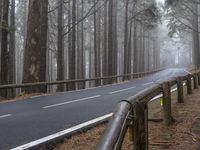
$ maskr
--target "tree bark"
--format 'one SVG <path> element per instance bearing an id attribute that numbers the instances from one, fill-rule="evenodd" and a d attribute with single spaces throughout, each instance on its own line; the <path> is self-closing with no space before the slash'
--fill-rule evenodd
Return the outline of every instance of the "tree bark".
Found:
<path id="1" fill-rule="evenodd" d="M 48 18 L 48 0 L 39 0 L 41 1 L 35 0 L 30 0 L 29 3 L 29 11 L 27 29 L 27 36 L 25 49 L 24 62 L 23 83 L 38 82 L 42 82 L 46 81 L 46 62 L 47 42 L 47 38 Z M 32 88 L 28 88 L 24 89 L 26 93 L 33 93 L 37 92 L 38 93 L 42 92 L 46 92 L 47 89 L 46 86 L 39 86 L 41 87 Z"/>
<path id="2" fill-rule="evenodd" d="M 144 28 L 142 28 L 142 42 L 143 40 L 142 45 L 142 50 L 141 63 L 141 67 L 140 65 L 141 69 L 141 72 L 144 72 L 145 70 L 145 52 L 146 46 L 145 48 L 146 44 L 145 46 L 146 39 L 145 41 L 145 35 Z"/>
<path id="3" fill-rule="evenodd" d="M 77 56 L 76 54 L 77 60 L 76 58 L 77 62 L 77 78 L 79 79 L 83 79 L 85 77 L 84 74 L 84 66 L 85 68 L 84 61 L 84 40 L 85 42 L 84 37 L 84 21 L 81 21 L 80 24 L 77 25 Z M 76 20 L 79 20 L 84 17 L 84 0 L 82 0 L 78 3 L 77 4 L 77 17 L 78 19 Z M 82 83 L 78 83 L 77 85 L 79 89 L 81 89 L 85 88 L 85 84 L 83 81 Z"/>
<path id="4" fill-rule="evenodd" d="M 118 36 L 117 32 L 118 33 L 117 26 L 118 22 L 117 24 L 118 14 L 117 16 L 118 9 L 118 0 L 114 0 L 113 3 L 113 56 L 112 54 L 113 58 L 113 64 L 112 62 L 113 66 L 112 64 L 113 68 L 112 66 L 113 70 L 113 74 L 111 75 L 117 75 L 118 71 L 117 61 L 118 59 Z M 117 82 L 117 80 L 115 79 L 112 81 Z"/>
<path id="5" fill-rule="evenodd" d="M 108 10 L 109 8 L 108 13 L 108 50 L 109 48 L 108 55 L 108 61 L 109 59 L 108 64 L 108 75 L 111 76 L 113 75 L 113 0 L 110 0 L 109 3 Z"/>
<path id="6" fill-rule="evenodd" d="M 104 0 L 104 24 L 103 39 L 104 39 L 103 42 L 103 76 L 108 76 L 108 33 L 107 35 L 108 29 L 108 16 L 107 18 L 108 14 L 108 1 L 106 0 Z M 106 84 L 107 82 L 107 80 L 104 80 L 103 83 Z"/>
<path id="7" fill-rule="evenodd" d="M 94 56 L 95 62 L 94 60 L 95 68 L 94 66 L 95 70 L 94 69 L 95 73 L 95 77 L 100 77 L 100 49 L 99 45 L 100 47 L 99 31 L 100 24 L 99 20 L 100 18 L 98 15 L 98 19 L 97 16 L 98 14 L 99 16 L 99 11 L 96 11 L 96 7 L 94 7 L 94 12 L 95 10 L 94 15 Z M 97 80 L 95 83 L 95 86 L 99 86 L 100 84 L 99 80 L 98 82 Z M 94 6 L 96 2 L 96 1 L 97 0 L 94 0 Z"/>
<path id="8" fill-rule="evenodd" d="M 129 68 L 128 70 L 130 64 L 129 59 L 130 55 L 129 53 L 130 49 L 128 49 L 128 27 L 129 29 L 128 24 L 128 16 L 129 6 L 128 8 L 129 4 L 129 0 L 126 0 L 125 3 L 125 16 L 124 31 L 124 74 L 129 74 L 130 72 Z M 124 77 L 124 80 L 128 79 L 126 78 L 128 77 Z"/>
<path id="9" fill-rule="evenodd" d="M 150 59 L 150 31 L 148 29 L 147 33 L 148 31 L 148 38 L 147 36 L 148 40 L 147 38 L 148 42 L 147 53 L 147 70 L 145 71 L 150 71 L 150 62 L 151 64 Z"/>
<path id="10" fill-rule="evenodd" d="M 116 26 L 117 20 L 117 11 L 116 13 L 117 5 L 117 1 L 115 0 L 111 0 L 109 1 L 108 10 L 108 51 L 109 49 L 108 54 L 108 76 L 112 76 L 117 74 L 117 43 L 117 24 Z M 109 83 L 113 83 L 114 82 L 110 80 Z"/>
<path id="11" fill-rule="evenodd" d="M 9 5 L 9 1 L 7 0 L 3 0 L 2 7 L 3 5 L 2 12 L 2 22 L 1 35 L 2 33 L 1 38 L 1 85 L 9 84 L 8 83 L 8 19 Z M 7 98 L 7 90 L 1 90 L 1 96 L 5 98 Z"/>
<path id="12" fill-rule="evenodd" d="M 84 23 L 85 22 L 81 21 L 80 25 L 77 25 L 77 78 L 79 79 L 83 79 L 85 78 L 84 71 L 85 66 L 84 61 L 85 52 L 84 51 L 84 41 L 85 43 L 84 36 Z M 81 8 L 80 8 L 81 10 L 80 11 L 77 9 L 77 16 L 81 16 L 79 17 L 82 18 L 84 17 L 84 0 L 81 0 L 80 5 L 81 3 Z M 84 89 L 85 87 L 85 82 L 82 82 L 77 84 L 79 89 Z M 77 4 L 77 8 L 79 6 L 79 4 Z"/>
<path id="13" fill-rule="evenodd" d="M 137 64 L 138 60 L 137 56 L 138 52 L 137 41 L 138 41 L 137 36 L 137 31 L 138 29 L 136 20 L 134 20 L 134 29 L 133 33 L 134 31 L 133 36 L 133 73 L 136 73 L 137 71 Z"/>
<path id="14" fill-rule="evenodd" d="M 70 61 L 71 57 L 70 59 L 71 54 L 72 44 L 72 38 L 71 23 L 72 19 L 71 8 L 71 3 L 68 3 L 68 56 L 69 54 L 68 59 L 68 79 L 70 75 L 69 76 L 70 72 L 69 70 L 70 68 Z M 70 90 L 70 86 L 68 84 L 67 86 L 67 90 Z"/>
<path id="15" fill-rule="evenodd" d="M 2 5 L 2 1 L 4 0 L 0 0 L 0 40 L 1 38 L 1 32 L 2 20 L 2 8 L 3 10 Z M 0 41 L 0 48 L 1 46 L 1 39 Z"/>
<path id="16" fill-rule="evenodd" d="M 81 46 L 79 54 L 80 55 L 79 62 L 79 77 L 80 79 L 84 79 L 85 77 L 85 64 L 84 59 L 85 55 L 84 44 L 85 43 L 84 36 L 85 35 L 84 32 L 84 23 L 82 20 L 81 25 Z M 85 17 L 84 16 L 84 6 L 85 8 L 84 0 L 81 0 L 81 18 Z M 83 89 L 84 87 L 85 89 L 85 83 L 81 83 L 79 86 L 79 88 Z"/>
<path id="17" fill-rule="evenodd" d="M 16 63 L 15 54 L 15 0 L 13 0 L 11 1 L 11 5 L 10 22 L 10 38 L 9 45 L 10 43 L 9 48 L 9 62 L 8 60 L 9 67 L 8 74 L 9 80 L 9 84 L 15 84 L 16 82 L 16 69 L 15 64 L 16 66 L 15 61 Z M 15 89 L 11 89 L 13 90 L 9 92 L 9 97 L 15 97 L 16 93 L 16 90 Z"/>
<path id="18" fill-rule="evenodd" d="M 199 30 L 198 15 L 198 5 L 194 4 L 196 5 L 193 5 L 194 14 L 193 15 L 193 20 L 192 24 L 193 28 L 193 62 L 198 69 L 200 66 L 200 62 L 199 57 L 200 59 L 200 54 L 199 50 L 200 52 L 199 45 L 199 32 L 198 34 Z"/>
<path id="19" fill-rule="evenodd" d="M 64 44 L 63 27 L 63 20 L 64 16 L 63 11 L 63 0 L 59 0 L 58 3 L 58 19 L 57 17 L 58 21 L 58 25 L 57 30 L 58 30 L 57 43 L 57 80 L 60 81 L 64 80 L 65 79 L 64 76 Z M 57 91 L 63 91 L 65 90 L 65 86 L 63 85 L 58 85 Z"/>
<path id="20" fill-rule="evenodd" d="M 72 3 L 72 25 L 71 40 L 71 48 L 69 50 L 69 80 L 74 80 L 76 75 L 76 54 L 75 56 L 76 52 L 76 0 L 73 0 Z M 75 84 L 73 83 L 72 82 L 69 86 L 69 90 L 75 90 Z"/>
<path id="21" fill-rule="evenodd" d="M 132 73 L 131 72 L 131 58 L 132 52 L 131 54 L 132 44 L 132 32 L 133 22 L 130 22 L 129 34 L 128 39 L 128 65 L 127 63 L 128 67 L 127 66 L 128 70 L 128 74 Z"/>

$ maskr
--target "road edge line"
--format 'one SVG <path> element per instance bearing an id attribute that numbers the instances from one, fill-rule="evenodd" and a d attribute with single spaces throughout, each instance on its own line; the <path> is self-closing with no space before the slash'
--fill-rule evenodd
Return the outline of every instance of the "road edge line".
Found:
<path id="1" fill-rule="evenodd" d="M 86 122 L 75 126 L 62 131 L 56 133 L 42 138 L 31 142 L 17 147 L 15 148 L 10 149 L 13 150 L 21 150 L 30 149 L 34 149 L 43 145 L 45 145 L 49 143 L 54 142 L 58 140 L 58 141 L 62 138 L 71 136 L 80 132 L 84 130 L 88 129 L 105 122 L 109 120 L 110 116 L 111 118 L 113 113 L 111 113 L 106 115 L 105 115 L 92 120 Z"/>

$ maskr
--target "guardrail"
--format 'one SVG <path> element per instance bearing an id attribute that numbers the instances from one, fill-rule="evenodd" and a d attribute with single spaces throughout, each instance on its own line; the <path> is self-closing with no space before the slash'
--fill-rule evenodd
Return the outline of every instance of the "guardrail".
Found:
<path id="1" fill-rule="evenodd" d="M 79 83 L 83 83 L 85 85 L 86 82 L 93 82 L 99 81 L 97 82 L 101 84 L 99 85 L 103 85 L 103 81 L 106 81 L 109 83 L 113 83 L 116 82 L 116 83 L 121 79 L 122 81 L 125 80 L 142 77 L 147 75 L 152 74 L 159 71 L 163 70 L 164 69 L 160 69 L 158 70 L 146 72 L 142 72 L 130 74 L 119 75 L 113 76 L 101 77 L 85 79 L 67 80 L 61 81 L 43 82 L 32 83 L 14 84 L 4 85 L 0 85 L 0 90 L 4 90 L 11 89 L 12 92 L 14 92 L 14 89 L 21 88 L 34 87 L 41 86 L 45 86 L 47 87 L 53 85 L 63 85 L 65 84 L 67 88 L 71 84 Z M 67 89 L 67 90 L 71 90 L 68 88 Z M 110 82 L 107 81 L 108 79 Z"/>
<path id="2" fill-rule="evenodd" d="M 122 100 L 118 105 L 114 112 L 112 117 L 109 122 L 106 130 L 96 148 L 98 150 L 117 150 L 121 149 L 124 138 L 128 128 L 131 128 L 133 139 L 134 150 L 149 150 L 148 137 L 148 102 L 150 102 L 152 98 L 161 94 L 163 95 L 163 119 L 165 124 L 168 125 L 172 124 L 175 121 L 172 115 L 171 111 L 171 87 L 177 85 L 177 103 L 184 103 L 183 81 L 184 83 L 186 80 L 187 92 L 188 94 L 192 94 L 192 84 L 196 90 L 200 84 L 200 72 L 192 74 L 185 76 L 178 77 L 168 81 L 152 86 L 148 89 L 144 90 L 132 97 L 127 100 Z M 192 77 L 193 79 L 193 85 L 192 82 Z"/>

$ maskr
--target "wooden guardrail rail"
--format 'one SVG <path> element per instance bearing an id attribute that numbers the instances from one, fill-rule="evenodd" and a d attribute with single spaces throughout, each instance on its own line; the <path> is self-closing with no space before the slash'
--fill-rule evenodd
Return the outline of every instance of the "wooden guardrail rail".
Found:
<path id="1" fill-rule="evenodd" d="M 192 74 L 188 74 L 187 76 L 183 76 L 155 85 L 151 86 L 151 87 L 140 92 L 134 96 L 126 100 L 121 101 L 118 105 L 114 112 L 112 117 L 110 120 L 107 128 L 96 148 L 98 150 L 120 150 L 126 133 L 128 128 L 132 128 L 133 140 L 134 150 L 148 150 L 149 146 L 148 141 L 148 104 L 151 100 L 151 99 L 160 94 L 164 95 L 163 96 L 163 119 L 165 124 L 168 125 L 172 124 L 175 120 L 172 115 L 171 111 L 171 87 L 177 86 L 177 103 L 184 103 L 183 86 L 183 82 L 186 82 L 187 90 L 187 94 L 192 94 L 193 84 L 195 89 L 200 85 L 200 72 Z"/>
<path id="2" fill-rule="evenodd" d="M 86 82 L 92 82 L 99 81 L 100 85 L 104 84 L 103 83 L 103 81 L 110 81 L 107 83 L 112 83 L 120 81 L 118 80 L 124 81 L 122 80 L 127 80 L 141 77 L 163 70 L 161 69 L 158 70 L 146 72 L 142 72 L 130 74 L 126 74 L 113 76 L 102 77 L 92 78 L 84 79 L 68 80 L 60 81 L 44 82 L 30 83 L 14 84 L 4 85 L 0 85 L 0 90 L 6 90 L 11 89 L 12 93 L 14 90 L 14 89 L 21 88 L 33 87 L 42 86 L 61 85 L 65 84 L 67 88 L 70 84 L 75 83 L 84 83 L 84 86 Z M 68 91 L 68 88 L 67 89 Z"/>

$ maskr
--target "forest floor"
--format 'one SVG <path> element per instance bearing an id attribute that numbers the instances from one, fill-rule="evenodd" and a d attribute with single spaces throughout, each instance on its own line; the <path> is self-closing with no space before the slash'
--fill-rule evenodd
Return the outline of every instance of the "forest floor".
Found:
<path id="1" fill-rule="evenodd" d="M 185 103 L 181 104 L 177 104 L 175 100 L 177 95 L 173 94 L 173 101 L 172 106 L 173 117 L 177 120 L 174 124 L 168 127 L 163 124 L 162 122 L 158 123 L 153 122 L 149 122 L 149 146 L 151 150 L 167 150 L 165 149 L 176 150 L 184 149 L 187 150 L 196 150 L 200 149 L 200 89 L 194 91 L 192 95 L 185 95 Z M 106 124 L 103 124 L 84 133 L 77 135 L 73 136 L 69 139 L 65 139 L 63 143 L 57 145 L 55 150 L 93 150 L 97 144 L 104 131 L 106 127 Z M 150 111 L 150 117 L 161 117 L 162 115 L 161 107 L 158 100 L 149 105 Z M 123 145 L 122 150 L 130 150 L 133 146 L 132 142 L 130 142 L 128 134 L 127 135 L 125 141 Z"/>

